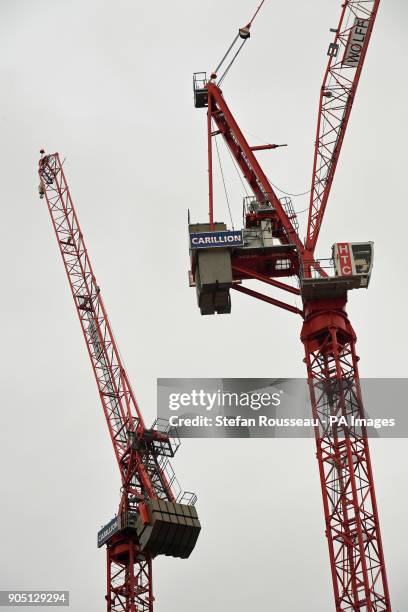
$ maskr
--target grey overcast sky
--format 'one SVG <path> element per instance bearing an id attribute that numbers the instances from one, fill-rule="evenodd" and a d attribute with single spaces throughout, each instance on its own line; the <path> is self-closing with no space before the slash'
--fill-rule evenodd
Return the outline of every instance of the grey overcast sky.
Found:
<path id="1" fill-rule="evenodd" d="M 95 612 L 104 608 L 105 580 L 104 552 L 96 548 L 96 531 L 116 512 L 120 482 L 88 359 L 44 201 L 38 200 L 36 167 L 40 148 L 61 153 L 84 235 L 121 350 L 148 423 L 155 416 L 156 377 L 253 377 L 304 376 L 299 321 L 290 314 L 235 294 L 231 316 L 201 317 L 188 284 L 187 208 L 195 221 L 205 220 L 207 207 L 205 113 L 192 107 L 192 72 L 213 69 L 238 29 L 254 11 L 255 0 L 144 2 L 125 0 L 0 0 L 0 18 L 2 218 L 2 345 L 0 589 L 70 589 L 73 612 Z M 191 560 L 157 559 L 154 571 L 156 612 L 276 610 L 326 612 L 333 608 L 318 472 L 312 440 L 185 440 L 174 465 L 184 488 L 197 491 L 203 531 Z M 362 377 L 407 377 L 406 188 L 407 4 L 401 0 L 382 0 L 317 253 L 327 257 L 334 241 L 375 240 L 375 266 L 369 291 L 353 292 L 348 311 L 358 334 Z M 329 28 L 337 25 L 341 0 L 284 1 L 267 0 L 243 53 L 226 80 L 223 91 L 244 132 L 255 142 L 289 143 L 289 148 L 259 154 L 268 175 L 280 188 L 298 193 L 309 189 L 318 96 L 330 37 Z M 406 523 L 408 465 L 406 440 L 375 441 L 371 445 L 386 558 L 394 610 L 408 611 Z M 242 190 L 221 147 L 235 222 L 240 219 Z M 218 178 L 216 211 L 220 221 L 228 217 Z M 307 207 L 307 197 L 295 199 L 296 210 Z"/>

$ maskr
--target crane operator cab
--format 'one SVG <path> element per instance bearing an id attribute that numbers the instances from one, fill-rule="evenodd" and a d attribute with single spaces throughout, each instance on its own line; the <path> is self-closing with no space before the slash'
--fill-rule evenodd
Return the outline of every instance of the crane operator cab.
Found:
<path id="1" fill-rule="evenodd" d="M 335 267 L 335 272 L 336 276 L 341 276 L 350 277 L 355 279 L 355 288 L 363 287 L 367 288 L 369 283 L 373 264 L 373 242 L 365 243 L 337 243 L 332 247 L 333 259 Z"/>
<path id="2" fill-rule="evenodd" d="M 198 72 L 193 74 L 193 78 L 194 104 L 196 108 L 203 108 L 208 107 L 208 99 L 207 80 L 207 76 L 205 72 Z"/>
<path id="3" fill-rule="evenodd" d="M 368 288 L 370 280 L 373 264 L 374 250 L 374 242 L 359 242 L 347 243 L 343 242 L 332 245 L 332 252 L 331 267 L 334 268 L 334 275 L 330 275 L 326 277 L 319 276 L 314 278 L 301 278 L 301 288 L 303 299 L 335 298 L 344 296 L 348 290 L 363 288 Z"/>

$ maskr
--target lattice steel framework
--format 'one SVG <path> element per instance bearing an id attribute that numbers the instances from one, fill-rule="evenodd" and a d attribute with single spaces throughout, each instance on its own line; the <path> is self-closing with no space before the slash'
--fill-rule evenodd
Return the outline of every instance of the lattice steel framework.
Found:
<path id="1" fill-rule="evenodd" d="M 304 345 L 313 416 L 320 423 L 315 429 L 316 442 L 330 559 L 336 610 L 341 611 L 366 610 L 375 612 L 391 610 L 368 442 L 366 429 L 362 424 L 365 417 L 360 387 L 355 345 L 356 337 L 344 310 L 345 300 L 331 303 L 331 316 L 327 316 L 327 304 L 316 302 L 308 304 L 301 336 Z"/>
<path id="2" fill-rule="evenodd" d="M 312 179 L 312 186 L 307 230 L 306 249 L 313 252 L 316 245 L 347 127 L 364 63 L 365 58 L 378 10 L 380 0 L 349 0 L 343 3 L 339 24 L 335 32 L 335 38 L 328 51 L 329 58 L 320 93 L 318 117 Z M 345 55 L 349 43 L 351 31 L 355 24 L 355 19 L 367 21 L 367 31 L 364 35 L 364 41 L 358 54 L 358 61 L 347 63 Z"/>
<path id="3" fill-rule="evenodd" d="M 118 514 L 124 515 L 128 512 L 137 512 L 138 503 L 146 499 L 159 498 L 175 501 L 175 497 L 166 472 L 175 480 L 165 455 L 166 449 L 171 456 L 170 441 L 157 430 L 150 430 L 153 438 L 148 444 L 134 445 L 135 439 L 143 440 L 145 425 L 116 344 L 100 292 L 88 255 L 59 155 L 55 153 L 43 156 L 39 163 L 40 195 L 45 197 L 89 355 L 122 480 L 122 494 Z M 151 558 L 139 553 L 134 538 L 120 535 L 108 544 L 108 576 L 107 611 L 151 612 L 153 608 L 151 569 Z"/>
<path id="4" fill-rule="evenodd" d="M 138 557 L 137 550 L 131 542 L 127 542 L 128 548 L 128 556 L 129 562 L 124 563 L 117 559 L 113 558 L 110 549 L 107 547 L 107 590 L 108 594 L 107 598 L 108 608 L 109 612 L 151 612 L 153 608 L 154 596 L 153 598 L 152 575 L 152 562 L 150 558 Z"/>
<path id="5" fill-rule="evenodd" d="M 330 416 L 364 417 L 355 349 L 356 336 L 346 315 L 346 289 L 343 298 L 333 299 L 323 295 L 318 299 L 310 299 L 302 295 L 303 310 L 238 284 L 233 284 L 232 289 L 302 316 L 303 322 L 301 337 L 304 345 L 313 414 L 320 424 L 315 433 L 335 601 L 336 611 L 390 612 L 391 608 L 366 429 L 360 426 L 330 425 Z M 335 38 L 329 49 L 329 59 L 321 90 L 306 244 L 300 241 L 294 219 L 290 218 L 255 156 L 254 152 L 272 146 L 251 147 L 244 137 L 226 102 L 213 73 L 203 89 L 203 76 L 194 78 L 196 107 L 207 107 L 208 160 L 209 168 L 209 221 L 213 224 L 214 215 L 212 177 L 212 139 L 220 133 L 258 202 L 269 202 L 273 208 L 274 235 L 284 247 L 288 242 L 296 246 L 298 265 L 291 268 L 291 275 L 298 274 L 310 280 L 312 273 L 324 278 L 328 275 L 313 255 L 320 229 L 379 5 L 379 0 L 346 0 L 342 4 L 339 26 L 334 30 Z M 289 292 L 297 291 L 273 278 L 273 274 L 257 272 L 237 261 L 237 256 L 232 250 L 231 257 L 234 280 L 255 279 Z M 352 47 L 351 42 L 359 38 L 361 44 Z M 349 59 L 349 52 L 354 53 L 354 59 Z"/>

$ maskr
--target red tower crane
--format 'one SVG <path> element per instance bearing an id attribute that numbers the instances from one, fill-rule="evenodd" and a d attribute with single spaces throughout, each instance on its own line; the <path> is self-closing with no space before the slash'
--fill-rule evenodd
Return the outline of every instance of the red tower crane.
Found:
<path id="1" fill-rule="evenodd" d="M 254 153 L 261 148 L 274 148 L 279 145 L 250 146 L 229 109 L 220 86 L 238 53 L 249 37 L 251 22 L 240 30 L 220 64 L 208 80 L 205 73 L 194 73 L 194 106 L 207 108 L 209 188 L 209 220 L 205 223 L 189 224 L 191 265 L 190 284 L 196 287 L 201 314 L 229 313 L 231 309 L 230 290 L 238 291 L 289 311 L 302 317 L 301 339 L 304 347 L 313 416 L 316 420 L 315 437 L 336 611 L 390 611 L 391 607 L 366 428 L 360 423 L 364 423 L 364 410 L 359 380 L 356 336 L 346 312 L 348 290 L 368 286 L 372 267 L 373 246 L 371 242 L 334 244 L 329 265 L 315 258 L 315 249 L 366 54 L 378 10 L 379 0 L 347 0 L 342 2 L 340 21 L 328 50 L 328 62 L 321 89 L 306 241 L 299 239 L 297 219 L 290 198 L 279 199 Z M 214 222 L 212 155 L 213 140 L 220 134 L 254 195 L 244 199 L 244 229 L 230 232 L 224 223 Z M 302 297 L 303 309 L 251 289 L 241 283 L 247 279 L 253 279 Z M 292 276 L 299 278 L 298 289 L 275 279 Z M 222 75 L 218 76 L 220 69 L 232 56 Z"/>
<path id="2" fill-rule="evenodd" d="M 159 554 L 184 558 L 190 556 L 199 535 L 200 525 L 195 507 L 196 497 L 193 493 L 182 493 L 169 460 L 180 446 L 175 430 L 169 431 L 168 422 L 157 418 L 151 429 L 146 427 L 118 350 L 90 261 L 58 153 L 47 155 L 42 154 L 39 164 L 40 197 L 45 197 L 92 366 L 121 477 L 121 497 L 117 515 L 98 532 L 98 547 L 107 545 L 107 612 L 152 612 L 154 599 L 152 585 L 152 558 Z"/>

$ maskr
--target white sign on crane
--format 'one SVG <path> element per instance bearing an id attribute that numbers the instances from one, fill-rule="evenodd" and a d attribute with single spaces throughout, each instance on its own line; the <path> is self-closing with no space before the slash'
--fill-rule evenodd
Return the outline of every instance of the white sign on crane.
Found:
<path id="1" fill-rule="evenodd" d="M 342 63 L 345 65 L 352 67 L 357 67 L 361 57 L 370 22 L 370 19 L 364 19 L 356 18 L 353 26 L 350 30 L 349 38 Z"/>

